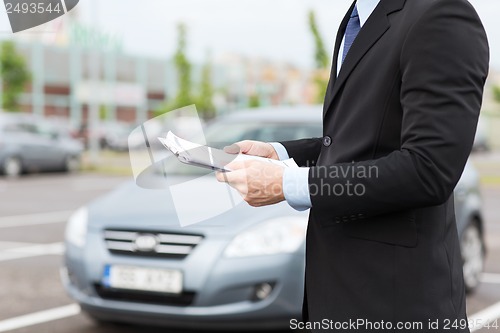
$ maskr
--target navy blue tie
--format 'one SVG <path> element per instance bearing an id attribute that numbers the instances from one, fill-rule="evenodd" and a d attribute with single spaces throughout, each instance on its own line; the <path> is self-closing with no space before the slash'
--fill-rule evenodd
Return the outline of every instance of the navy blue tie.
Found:
<path id="1" fill-rule="evenodd" d="M 350 20 L 348 22 L 345 34 L 344 46 L 342 58 L 342 63 L 343 63 L 349 51 L 361 28 L 360 21 L 358 13 L 357 6 L 355 6 L 352 13 L 351 14 Z"/>

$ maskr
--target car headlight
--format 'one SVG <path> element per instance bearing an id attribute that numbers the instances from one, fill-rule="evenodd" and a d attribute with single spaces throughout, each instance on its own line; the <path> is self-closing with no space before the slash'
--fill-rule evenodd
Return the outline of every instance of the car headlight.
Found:
<path id="1" fill-rule="evenodd" d="M 230 258 L 279 254 L 282 253 L 293 253 L 302 245 L 305 239 L 307 224 L 307 216 L 300 217 L 293 216 L 269 220 L 247 230 L 236 236 L 225 250 L 225 256 Z"/>
<path id="2" fill-rule="evenodd" d="M 86 207 L 82 207 L 75 212 L 69 219 L 66 227 L 65 236 L 66 241 L 75 246 L 80 247 L 84 246 L 86 241 L 88 221 L 88 210 Z"/>

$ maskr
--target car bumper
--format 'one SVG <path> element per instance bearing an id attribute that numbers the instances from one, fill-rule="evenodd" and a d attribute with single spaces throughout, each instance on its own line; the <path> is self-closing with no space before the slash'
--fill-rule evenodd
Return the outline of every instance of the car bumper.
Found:
<path id="1" fill-rule="evenodd" d="M 290 319 L 299 318 L 299 313 L 284 315 L 280 317 L 269 316 L 269 312 L 273 312 L 273 303 L 255 305 L 249 303 L 233 304 L 225 306 L 203 307 L 192 307 L 180 310 L 181 309 L 174 307 L 104 300 L 97 297 L 84 294 L 73 286 L 66 284 L 66 289 L 71 297 L 79 303 L 83 311 L 98 320 L 153 326 L 159 326 L 200 330 L 232 330 L 273 329 L 283 329 L 289 327 Z"/>
<path id="2" fill-rule="evenodd" d="M 84 311 L 96 318 L 107 321 L 199 329 L 272 329 L 289 327 L 290 320 L 300 318 L 303 292 L 304 259 L 302 250 L 294 254 L 268 256 L 257 258 L 223 259 L 218 255 L 223 247 L 221 243 L 207 244 L 206 251 L 200 251 L 183 261 L 174 263 L 167 260 L 155 261 L 142 260 L 135 263 L 160 268 L 173 268 L 182 270 L 185 277 L 185 288 L 195 294 L 190 305 L 161 304 L 161 302 L 133 301 L 129 299 L 109 299 L 99 292 L 99 281 L 103 268 L 107 264 L 134 264 L 135 259 L 126 259 L 109 254 L 105 249 L 92 246 L 92 254 L 77 253 L 81 251 L 67 244 L 66 267 L 61 270 L 63 283 L 69 295 L 79 303 Z M 271 283 L 274 288 L 267 298 L 257 301 L 253 296 L 255 286 L 263 283 Z M 197 261 L 196 255 L 203 255 L 206 266 L 200 268 L 201 262 Z M 207 253 L 214 253 L 218 259 L 213 261 Z M 100 252 L 97 256 L 95 250 Z"/>

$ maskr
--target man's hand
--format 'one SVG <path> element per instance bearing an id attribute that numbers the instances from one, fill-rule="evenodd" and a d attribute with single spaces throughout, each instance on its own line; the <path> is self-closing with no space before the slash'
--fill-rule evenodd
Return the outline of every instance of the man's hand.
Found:
<path id="1" fill-rule="evenodd" d="M 258 156 L 272 159 L 279 160 L 277 153 L 272 145 L 268 143 L 256 141 L 245 140 L 226 147 L 224 149 L 225 152 L 232 154 L 236 154 L 241 153 L 247 155 Z"/>
<path id="2" fill-rule="evenodd" d="M 283 178 L 284 168 L 280 166 L 267 162 L 257 161 L 245 161 L 241 162 L 232 162 L 226 166 L 233 171 L 229 172 L 218 172 L 216 175 L 218 181 L 227 183 L 238 191 L 249 205 L 256 207 L 266 206 L 278 203 L 285 200 L 283 189 Z"/>

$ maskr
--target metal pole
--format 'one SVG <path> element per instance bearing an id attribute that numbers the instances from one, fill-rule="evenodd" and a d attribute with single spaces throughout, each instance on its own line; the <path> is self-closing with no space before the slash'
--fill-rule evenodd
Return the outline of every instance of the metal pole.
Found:
<path id="1" fill-rule="evenodd" d="M 2 64 L 3 46 L 3 42 L 0 42 L 0 111 L 3 110 L 3 71 Z"/>
<path id="2" fill-rule="evenodd" d="M 90 157 L 91 163 L 95 165 L 99 162 L 99 150 L 100 150 L 98 134 L 99 120 L 99 100 L 98 96 L 100 95 L 99 89 L 97 85 L 99 81 L 99 50 L 97 49 L 98 45 L 93 45 L 89 50 L 90 54 L 89 61 L 90 61 L 91 93 L 91 97 L 89 103 L 90 106 L 88 115 L 90 135 Z M 92 24 L 95 29 L 98 25 L 98 0 L 92 0 Z"/>
<path id="3" fill-rule="evenodd" d="M 33 114 L 40 116 L 43 116 L 45 113 L 45 107 L 44 84 L 45 79 L 44 62 L 44 52 L 45 54 L 44 46 L 38 41 L 32 45 L 32 63 L 34 76 L 32 86 L 32 102 Z"/>
<path id="4" fill-rule="evenodd" d="M 147 120 L 148 116 L 148 102 L 147 93 L 148 89 L 147 84 L 148 84 L 147 79 L 147 64 L 143 58 L 137 56 L 136 61 L 136 81 L 140 86 L 140 87 L 144 89 L 146 94 L 145 99 L 141 104 L 136 106 L 136 121 L 142 124 Z"/>
<path id="5" fill-rule="evenodd" d="M 77 95 L 78 84 L 80 83 L 81 77 L 81 53 L 79 47 L 76 43 L 71 43 L 70 50 L 70 78 L 71 82 L 70 84 L 71 88 L 70 107 L 70 115 L 71 121 L 74 126 L 79 129 L 82 124 L 82 116 L 81 105 Z"/>
<path id="6" fill-rule="evenodd" d="M 117 58 L 114 51 L 108 51 L 106 58 L 106 66 L 105 70 L 106 74 L 106 79 L 107 87 L 110 87 L 109 91 L 114 91 L 116 84 L 116 73 L 117 71 L 116 66 L 116 62 Z M 115 99 L 108 99 L 107 106 L 107 110 L 108 112 L 106 120 L 110 121 L 115 122 L 117 118 L 117 108 Z"/>

